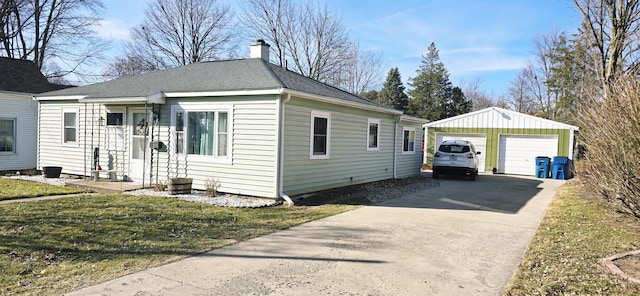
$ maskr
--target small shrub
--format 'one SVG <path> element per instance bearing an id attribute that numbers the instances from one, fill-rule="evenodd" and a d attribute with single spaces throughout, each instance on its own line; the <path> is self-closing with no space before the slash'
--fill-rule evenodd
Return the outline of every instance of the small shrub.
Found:
<path id="1" fill-rule="evenodd" d="M 217 196 L 219 187 L 220 187 L 220 181 L 216 178 L 210 177 L 212 178 L 207 178 L 205 181 L 205 186 L 208 198 L 209 197 L 213 197 Z"/>
<path id="2" fill-rule="evenodd" d="M 156 183 L 154 186 L 153 190 L 157 192 L 165 191 L 167 187 L 166 183 L 162 182 L 160 183 Z"/>

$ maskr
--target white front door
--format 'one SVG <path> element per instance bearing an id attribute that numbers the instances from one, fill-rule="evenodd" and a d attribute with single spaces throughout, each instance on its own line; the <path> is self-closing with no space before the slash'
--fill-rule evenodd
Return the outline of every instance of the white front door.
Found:
<path id="1" fill-rule="evenodd" d="M 145 184 L 148 180 L 150 166 L 150 144 L 149 123 L 150 115 L 142 110 L 130 110 L 129 115 L 131 132 L 130 145 L 130 153 L 129 178 L 135 182 L 142 182 L 144 176 Z"/>

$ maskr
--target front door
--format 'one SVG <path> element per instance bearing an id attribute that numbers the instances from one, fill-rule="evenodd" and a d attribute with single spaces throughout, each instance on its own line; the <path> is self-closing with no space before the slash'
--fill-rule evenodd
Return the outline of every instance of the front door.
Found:
<path id="1" fill-rule="evenodd" d="M 130 141 L 130 155 L 129 178 L 135 182 L 142 182 L 144 176 L 145 183 L 149 181 L 148 179 L 150 167 L 150 144 L 149 123 L 150 115 L 142 110 L 131 110 L 129 114 L 130 122 L 130 126 L 132 129 Z"/>

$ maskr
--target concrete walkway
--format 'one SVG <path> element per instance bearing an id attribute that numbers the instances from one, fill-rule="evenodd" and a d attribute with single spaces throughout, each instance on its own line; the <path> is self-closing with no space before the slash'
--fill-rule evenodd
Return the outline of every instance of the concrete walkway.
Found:
<path id="1" fill-rule="evenodd" d="M 564 181 L 493 175 L 486 175 L 473 182 L 460 178 L 442 178 L 438 187 L 373 206 L 366 207 L 216 250 L 170 264 L 140 272 L 66 295 L 499 295 L 517 267 L 550 201 Z"/>

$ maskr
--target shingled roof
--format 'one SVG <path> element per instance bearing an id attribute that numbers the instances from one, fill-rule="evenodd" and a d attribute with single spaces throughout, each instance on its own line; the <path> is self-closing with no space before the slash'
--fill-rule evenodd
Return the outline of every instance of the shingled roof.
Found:
<path id="1" fill-rule="evenodd" d="M 40 71 L 36 65 L 32 62 L 27 60 L 20 60 L 2 57 L 0 57 L 0 67 L 2 74 L 0 77 L 0 91 L 6 91 L 27 93 L 36 94 L 68 87 L 49 83 L 45 76 Z"/>
<path id="2" fill-rule="evenodd" d="M 244 59 L 193 63 L 185 66 L 123 78 L 95 84 L 44 93 L 38 96 L 40 98 L 62 96 L 83 96 L 90 99 L 110 99 L 140 97 L 147 97 L 158 93 L 199 92 L 230 91 L 258 91 L 263 90 L 286 89 L 329 98 L 356 104 L 398 112 L 363 98 L 285 69 L 259 58 Z"/>

